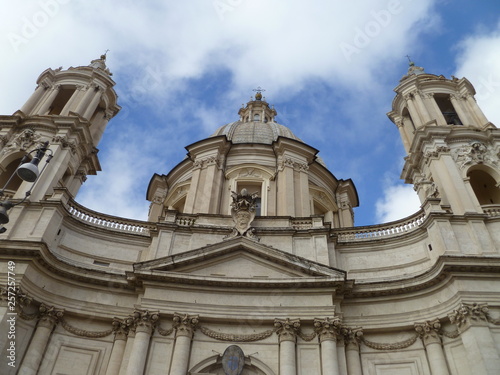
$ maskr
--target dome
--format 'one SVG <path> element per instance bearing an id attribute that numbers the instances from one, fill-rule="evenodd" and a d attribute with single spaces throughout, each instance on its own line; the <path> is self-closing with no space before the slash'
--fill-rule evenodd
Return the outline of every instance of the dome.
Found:
<path id="1" fill-rule="evenodd" d="M 217 136 L 224 135 L 234 144 L 249 143 L 272 144 L 279 136 L 293 139 L 302 142 L 302 140 L 293 134 L 291 130 L 285 126 L 274 122 L 268 122 L 252 121 L 248 122 L 236 121 L 219 127 L 212 136 Z"/>

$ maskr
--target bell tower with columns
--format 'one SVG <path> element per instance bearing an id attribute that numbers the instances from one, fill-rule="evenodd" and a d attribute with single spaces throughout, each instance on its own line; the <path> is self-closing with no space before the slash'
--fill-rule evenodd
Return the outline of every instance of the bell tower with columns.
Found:
<path id="1" fill-rule="evenodd" d="M 35 201 L 52 194 L 54 187 L 66 188 L 70 195 L 75 196 L 87 175 L 94 174 L 101 169 L 97 156 L 97 146 L 109 120 L 117 114 L 120 108 L 117 104 L 117 95 L 113 88 L 115 83 L 111 78 L 111 74 L 105 63 L 106 55 L 102 55 L 99 59 L 92 60 L 88 66 L 71 67 L 66 70 L 59 68 L 54 70 L 49 68 L 39 76 L 36 89 L 24 105 L 11 116 L 0 116 L 0 183 L 3 187 L 9 176 L 14 172 L 23 156 L 29 154 L 44 142 L 49 142 L 49 148 L 53 156 L 49 166 L 34 184 L 30 200 Z M 5 194 L 14 198 L 22 198 L 31 184 L 13 179 L 6 188 Z"/>
<path id="2" fill-rule="evenodd" d="M 393 101 L 392 110 L 388 115 L 392 122 L 397 125 L 407 154 L 401 177 L 408 183 L 413 184 L 425 209 L 462 215 L 469 213 L 485 213 L 494 205 L 500 205 L 500 130 L 487 119 L 476 102 L 474 86 L 465 78 L 447 78 L 428 73 L 410 61 L 409 73 L 400 80 L 400 84 L 394 89 L 396 96 Z"/>

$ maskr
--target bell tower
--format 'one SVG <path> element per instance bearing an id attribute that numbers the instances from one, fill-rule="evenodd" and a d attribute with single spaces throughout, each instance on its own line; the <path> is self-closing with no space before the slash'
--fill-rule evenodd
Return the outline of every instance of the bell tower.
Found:
<path id="1" fill-rule="evenodd" d="M 500 130 L 487 119 L 474 99 L 475 91 L 471 83 L 465 78 L 459 79 L 455 77 L 448 79 L 441 75 L 428 74 L 423 69 L 410 62 L 409 70 L 394 90 L 396 94 L 392 104 L 392 111 L 388 113 L 389 118 L 398 127 L 407 155 L 401 178 L 407 183 L 413 184 L 424 207 L 432 207 L 428 203 L 432 203 L 433 210 L 438 210 L 460 215 L 468 213 L 485 213 L 494 205 L 500 205 Z"/>
<path id="2" fill-rule="evenodd" d="M 94 174 L 101 169 L 97 156 L 97 146 L 109 120 L 117 114 L 120 108 L 117 104 L 117 95 L 113 88 L 115 83 L 111 78 L 111 74 L 105 63 L 106 55 L 102 55 L 99 59 L 92 60 L 88 66 L 71 67 L 66 70 L 59 68 L 54 70 L 49 68 L 39 76 L 36 89 L 24 105 L 11 116 L 0 116 L 0 184 L 2 188 L 8 178 L 16 169 L 23 155 L 29 154 L 43 143 L 48 142 L 50 151 L 54 155 L 49 167 L 39 178 L 34 185 L 30 199 L 34 202 L 52 194 L 53 187 L 64 187 L 74 197 L 88 174 Z M 28 185 L 20 180 L 13 179 L 5 189 L 5 194 L 13 198 L 23 198 Z"/>

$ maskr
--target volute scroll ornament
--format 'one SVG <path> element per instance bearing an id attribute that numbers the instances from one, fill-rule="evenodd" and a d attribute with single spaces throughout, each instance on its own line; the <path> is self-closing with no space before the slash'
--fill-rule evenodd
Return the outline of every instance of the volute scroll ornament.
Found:
<path id="1" fill-rule="evenodd" d="M 259 238 L 255 235 L 254 230 L 251 225 L 256 215 L 258 193 L 249 194 L 247 189 L 242 189 L 240 193 L 231 192 L 232 199 L 231 208 L 231 214 L 233 219 L 234 225 L 232 233 L 224 238 L 225 240 L 237 237 L 245 237 L 259 242 Z"/>
<path id="2" fill-rule="evenodd" d="M 285 320 L 281 319 L 275 319 L 274 325 L 276 329 L 276 333 L 278 334 L 280 342 L 285 341 L 291 341 L 296 342 L 296 337 L 299 331 L 300 327 L 300 319 L 294 319 L 286 318 Z"/>
<path id="3" fill-rule="evenodd" d="M 473 323 L 488 323 L 488 312 L 489 310 L 487 304 L 480 304 L 474 303 L 470 304 L 466 303 L 462 303 L 460 307 L 448 315 L 451 323 L 457 325 L 460 331 L 466 329 Z"/>
<path id="4" fill-rule="evenodd" d="M 433 343 L 441 343 L 440 335 L 439 335 L 441 328 L 441 324 L 438 318 L 434 320 L 421 323 L 416 323 L 414 324 L 416 332 L 417 332 L 426 346 Z"/>
<path id="5" fill-rule="evenodd" d="M 339 317 L 331 318 L 327 317 L 323 319 L 314 319 L 314 328 L 321 341 L 330 340 L 337 341 L 337 337 L 340 335 L 341 329 L 341 321 Z"/>

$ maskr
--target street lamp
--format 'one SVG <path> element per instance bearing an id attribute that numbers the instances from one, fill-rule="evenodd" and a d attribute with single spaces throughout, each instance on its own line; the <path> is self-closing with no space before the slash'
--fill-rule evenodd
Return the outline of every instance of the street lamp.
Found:
<path id="1" fill-rule="evenodd" d="M 52 150 L 48 149 L 49 143 L 47 140 L 37 148 L 23 157 L 20 164 L 14 173 L 9 178 L 2 189 L 0 191 L 0 197 L 4 196 L 4 191 L 16 173 L 23 181 L 33 183 L 29 190 L 25 193 L 25 197 L 20 201 L 16 203 L 12 203 L 11 201 L 7 200 L 0 202 L 0 233 L 4 233 L 6 229 L 3 225 L 9 223 L 9 217 L 7 211 L 13 207 L 22 203 L 30 196 L 34 185 L 38 178 L 52 158 L 53 154 Z M 40 172 L 38 165 L 48 151 L 48 154 L 45 160 L 45 164 Z M 36 152 L 36 154 L 30 162 L 29 160 L 29 155 Z"/>

